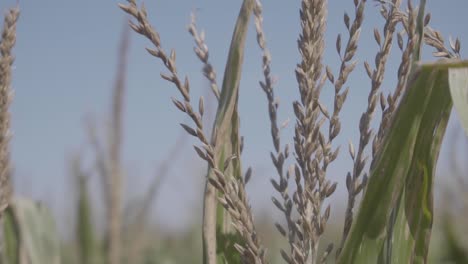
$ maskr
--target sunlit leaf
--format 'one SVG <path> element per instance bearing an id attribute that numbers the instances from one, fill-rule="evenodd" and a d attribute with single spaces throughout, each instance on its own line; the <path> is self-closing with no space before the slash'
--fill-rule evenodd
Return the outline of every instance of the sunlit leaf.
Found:
<path id="1" fill-rule="evenodd" d="M 457 68 L 455 69 L 449 69 L 449 77 L 450 89 L 454 106 L 457 112 L 458 116 L 467 136 L 468 136 L 468 69 L 464 68 Z"/>

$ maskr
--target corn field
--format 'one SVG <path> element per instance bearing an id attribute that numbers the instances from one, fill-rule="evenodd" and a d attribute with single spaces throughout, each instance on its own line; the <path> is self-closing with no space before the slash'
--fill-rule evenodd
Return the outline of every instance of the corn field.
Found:
<path id="1" fill-rule="evenodd" d="M 295 43 L 296 65 L 288 71 L 274 72 L 291 53 L 279 54 L 271 51 L 268 36 L 287 26 L 270 29 L 264 26 L 268 19 L 290 19 L 268 16 L 270 1 L 244 0 L 236 2 L 236 10 L 222 10 L 236 15 L 232 25 L 218 24 L 231 35 L 225 50 L 218 54 L 209 49 L 209 40 L 221 41 L 200 28 L 197 20 L 204 15 L 203 9 L 192 11 L 186 30 L 192 43 L 181 43 L 191 49 L 201 71 L 196 78 L 180 60 L 188 54 L 172 48 L 164 36 L 176 33 L 159 30 L 162 25 L 156 14 L 165 15 L 163 10 L 154 10 L 135 0 L 128 0 L 113 7 L 126 20 L 117 47 L 116 66 L 105 121 L 87 117 L 82 133 L 86 143 L 68 157 L 66 180 L 73 190 L 65 194 L 69 217 L 60 217 L 48 203 L 24 194 L 14 158 L 17 130 L 12 129 L 15 119 L 15 103 L 23 93 L 15 95 L 16 67 L 28 67 L 15 60 L 17 47 L 35 43 L 21 43 L 21 21 L 32 13 L 22 2 L 4 11 L 0 50 L 0 263 L 36 264 L 55 263 L 201 263 L 205 264 L 234 263 L 262 264 L 273 263 L 305 264 L 336 263 L 468 263 L 466 216 L 468 212 L 465 142 L 468 135 L 468 60 L 463 59 L 461 38 L 444 36 L 452 33 L 466 37 L 466 32 L 440 32 L 432 22 L 431 1 L 396 0 L 380 1 L 362 0 L 344 1 L 342 17 L 335 17 L 336 2 L 324 0 L 302 0 L 294 18 L 299 30 Z M 162 96 L 170 95 L 162 113 L 153 113 L 165 117 L 159 121 L 141 116 L 146 124 L 163 128 L 177 125 L 181 135 L 154 135 L 143 142 L 154 154 L 163 157 L 152 178 L 131 194 L 129 188 L 138 181 L 136 170 L 127 165 L 127 132 L 134 128 L 134 120 L 126 118 L 129 94 L 144 91 L 126 84 L 134 75 L 135 50 L 145 54 L 148 71 L 138 73 L 166 81 L 159 87 L 139 81 Z M 155 201 L 191 218 L 184 232 L 171 232 L 153 222 Z M 170 198 L 164 196 L 164 184 L 175 177 L 172 168 L 186 168 L 192 165 L 180 159 L 185 152 L 199 162 L 179 179 Z M 184 190 L 191 185 L 191 179 L 199 180 L 196 214 L 173 207 L 177 203 L 194 204 Z M 242 124 L 258 123 L 266 126 L 261 137 L 267 139 L 268 147 L 250 139 Z M 245 152 L 254 151 L 270 160 L 268 173 L 256 170 L 254 155 Z M 261 91 L 263 99 L 255 102 L 250 113 L 242 109 L 245 101 L 254 101 L 245 91 L 255 89 Z M 272 210 L 262 214 L 255 210 L 254 197 L 266 197 Z M 295 87 L 286 87 L 277 76 L 292 75 Z M 354 93 L 365 95 L 365 105 L 351 104 Z M 62 20 L 65 30 L 56 34 L 57 40 L 66 36 L 70 24 Z M 77 40 L 81 45 L 98 45 L 99 39 Z M 223 55 L 226 59 L 222 70 L 212 55 Z M 371 59 L 365 57 L 370 42 L 377 50 Z M 57 102 L 48 106 L 55 112 L 68 111 Z M 329 32 L 340 24 L 340 32 L 330 40 Z M 356 111 L 358 119 L 349 121 L 347 113 Z M 371 16 L 378 16 L 382 23 L 373 26 Z M 356 133 L 355 139 L 346 139 L 347 130 Z M 26 131 L 35 140 L 40 140 L 35 131 Z M 72 73 L 85 80 L 84 70 Z M 254 63 L 259 74 L 248 74 Z M 277 96 L 288 90 L 288 101 Z M 173 144 L 167 152 L 160 142 Z M 246 82 L 254 75 L 256 87 Z M 441 169 L 442 160 L 449 160 L 447 168 Z M 460 130 L 450 129 L 449 120 Z M 94 68 L 90 56 L 85 59 Z M 55 181 L 55 189 L 64 187 Z M 176 110 L 177 118 L 168 113 Z M 264 120 L 256 120 L 258 112 Z"/>

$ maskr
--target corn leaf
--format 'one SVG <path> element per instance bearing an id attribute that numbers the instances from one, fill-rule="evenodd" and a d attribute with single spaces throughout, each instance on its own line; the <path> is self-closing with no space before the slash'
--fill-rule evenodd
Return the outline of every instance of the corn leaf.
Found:
<path id="1" fill-rule="evenodd" d="M 4 246 L 3 250 L 2 259 L 2 263 L 18 263 L 19 241 L 19 234 L 17 229 L 15 225 L 15 221 L 11 207 L 8 207 L 5 212 L 3 223 Z"/>
<path id="2" fill-rule="evenodd" d="M 382 149 L 376 156 L 376 162 L 371 171 L 371 176 L 361 206 L 339 259 L 339 263 L 393 263 L 424 263 L 426 259 L 432 221 L 432 185 L 436 163 L 444 133 L 452 106 L 449 84 L 449 71 L 458 68 L 468 68 L 468 61 L 449 61 L 429 64 L 416 65 L 404 95 L 395 115 L 388 133 L 384 140 Z M 396 221 L 391 221 L 392 212 L 398 212 Z M 394 236 L 389 240 L 392 244 L 385 243 L 389 235 Z"/>
<path id="3" fill-rule="evenodd" d="M 435 169 L 442 141 L 450 115 L 452 107 L 452 101 L 450 95 L 446 70 L 439 70 L 440 77 L 436 79 L 440 82 L 432 92 L 430 102 L 422 121 L 415 147 L 414 154 L 410 170 L 407 177 L 405 186 L 399 206 L 399 220 L 393 229 L 395 233 L 390 241 L 393 248 L 392 261 L 388 263 L 427 263 L 428 249 L 432 226 L 433 218 L 433 180 L 435 176 Z"/>
<path id="4" fill-rule="evenodd" d="M 12 247 L 8 247 L 8 256 L 10 260 L 19 262 L 6 262 L 10 263 L 50 264 L 60 264 L 60 249 L 59 238 L 51 212 L 47 208 L 42 205 L 30 200 L 22 198 L 16 198 L 12 200 L 9 208 L 6 212 L 6 217 L 8 220 L 3 227 L 9 229 L 9 242 L 16 241 Z"/>
<path id="5" fill-rule="evenodd" d="M 87 178 L 83 176 L 78 176 L 78 189 L 79 195 L 78 199 L 77 214 L 76 237 L 78 238 L 78 248 L 79 256 L 81 263 L 97 263 L 98 252 L 97 242 L 95 236 L 95 232 L 92 220 L 92 210 L 88 188 L 87 182 Z"/>
<path id="6" fill-rule="evenodd" d="M 225 160 L 230 157 L 234 157 L 225 173 L 229 177 L 241 178 L 240 149 L 238 106 L 239 87 L 246 35 L 249 21 L 253 8 L 254 3 L 253 0 L 244 0 L 239 14 L 231 42 L 227 63 L 225 69 L 221 94 L 212 135 L 215 137 L 215 152 L 216 162 L 219 168 L 223 169 Z M 240 259 L 238 254 L 233 245 L 240 242 L 240 236 L 231 234 L 232 228 L 228 214 L 221 205 L 216 205 L 216 193 L 213 187 L 206 181 L 204 212 L 204 263 L 214 263 L 214 258 L 216 258 L 216 263 L 240 263 Z M 213 177 L 213 170 L 209 168 L 208 173 L 208 177 Z M 212 248 L 216 244 L 216 249 Z"/>

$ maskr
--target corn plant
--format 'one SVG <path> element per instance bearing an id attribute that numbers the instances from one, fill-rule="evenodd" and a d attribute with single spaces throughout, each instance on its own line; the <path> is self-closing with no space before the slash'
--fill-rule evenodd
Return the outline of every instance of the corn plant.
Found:
<path id="1" fill-rule="evenodd" d="M 329 245 L 323 254 L 319 254 L 318 247 L 330 213 L 330 206 L 323 210 L 324 200 L 333 194 L 337 186 L 326 178 L 327 168 L 339 155 L 339 148 L 333 148 L 332 143 L 341 130 L 339 115 L 349 90 L 341 90 L 357 64 L 354 59 L 362 25 L 366 0 L 354 0 L 355 16 L 353 21 L 346 12 L 344 18 L 349 35 L 346 46 L 342 52 L 342 36 L 337 36 L 336 49 L 342 60 L 338 78 L 322 62 L 327 2 L 320 0 L 302 1 L 300 14 L 302 30 L 298 43 L 302 60 L 295 69 L 301 99 L 293 103 L 296 119 L 294 142 L 295 164 L 290 171 L 284 169 L 285 160 L 289 157 L 289 148 L 281 146 L 277 121 L 278 104 L 274 100 L 273 82 L 270 73 L 270 57 L 262 27 L 262 9 L 259 1 L 244 0 L 233 35 L 221 92 L 217 90 L 215 72 L 208 60 L 207 46 L 193 24 L 188 28 L 197 45 L 195 52 L 204 65 L 204 71 L 219 102 L 216 121 L 213 125 L 212 139 L 208 140 L 203 131 L 203 98 L 199 99 L 198 111 L 194 110 L 190 95 L 190 85 L 187 78 L 183 81 L 176 70 L 175 51 L 167 55 L 161 47 L 161 38 L 149 22 L 145 6 L 138 7 L 135 0 L 128 0 L 129 4 L 119 6 L 137 20 L 129 24 L 133 30 L 149 39 L 153 46 L 148 52 L 161 60 L 170 73 L 160 76 L 175 85 L 183 97 L 182 101 L 173 98 L 174 105 L 193 120 L 196 128 L 183 124 L 185 130 L 200 141 L 201 147 L 195 147 L 197 154 L 208 163 L 209 168 L 205 192 L 205 204 L 203 228 L 204 263 L 268 263 L 264 248 L 256 232 L 245 191 L 246 178 L 241 178 L 239 122 L 237 107 L 239 83 L 248 18 L 254 13 L 258 44 L 262 51 L 264 80 L 259 83 L 267 95 L 272 135 L 275 151 L 271 153 L 273 163 L 278 172 L 279 180 L 271 180 L 283 201 L 273 197 L 273 202 L 285 215 L 287 227 L 277 223 L 278 230 L 290 244 L 289 250 L 282 250 L 281 254 L 286 263 L 324 263 L 329 257 L 334 245 Z M 336 252 L 336 262 L 341 263 L 426 263 L 433 219 L 433 179 L 440 148 L 452 107 L 452 94 L 458 110 L 465 111 L 461 116 L 466 119 L 466 101 L 456 102 L 466 94 L 467 62 L 455 60 L 459 56 L 460 44 L 458 40 L 451 45 L 452 51 L 445 48 L 441 34 L 429 27 L 430 16 L 425 13 L 425 1 L 421 1 L 418 9 L 413 8 L 412 1 L 408 1 L 407 12 L 400 9 L 401 1 L 380 1 L 382 15 L 386 20 L 383 40 L 378 30 L 374 31 L 375 40 L 380 47 L 374 70 L 366 61 L 365 68 L 372 82 L 368 108 L 363 114 L 359 125 L 361 134 L 358 152 L 351 143 L 348 149 L 355 165 L 345 179 L 349 195 L 342 241 Z M 397 86 L 394 92 L 386 98 L 380 90 L 391 45 L 395 34 L 402 54 Z M 331 114 L 320 101 L 321 90 L 328 80 L 335 88 L 334 108 Z M 435 55 L 447 59 L 434 63 L 421 63 L 420 52 L 424 42 L 437 49 Z M 382 110 L 382 121 L 378 132 L 373 138 L 370 123 L 379 99 Z M 226 231 L 233 225 L 238 234 L 229 236 L 241 259 L 232 258 L 230 249 L 226 245 Z M 364 150 L 372 138 L 372 161 L 369 172 L 362 175 L 365 165 Z M 363 200 L 358 211 L 353 212 L 356 196 L 362 192 Z M 295 189 L 291 195 L 287 189 L 290 177 L 294 179 Z M 394 33 L 400 23 L 406 33 Z M 322 126 L 326 121 L 329 125 L 326 131 Z"/>
<path id="2" fill-rule="evenodd" d="M 326 204 L 338 185 L 327 177 L 327 171 L 341 152 L 335 141 L 341 131 L 340 114 L 350 91 L 345 84 L 358 65 L 356 58 L 367 0 L 354 0 L 354 17 L 343 15 L 348 37 L 337 36 L 335 46 L 341 62 L 336 74 L 323 61 L 327 15 L 327 0 L 302 0 L 300 11 L 301 34 L 298 38 L 298 48 L 301 58 L 295 69 L 299 98 L 292 103 L 295 117 L 294 134 L 291 145 L 281 143 L 277 117 L 279 108 L 274 92 L 274 84 L 271 74 L 271 57 L 263 28 L 262 6 L 259 0 L 243 0 L 234 29 L 220 90 L 217 83 L 215 70 L 209 60 L 208 47 L 193 18 L 188 30 L 195 40 L 195 53 L 203 65 L 203 72 L 218 103 L 210 137 L 206 134 L 204 125 L 205 103 L 202 96 L 196 101 L 190 94 L 190 80 L 177 71 L 175 50 L 168 53 L 162 48 L 160 36 L 149 21 L 147 10 L 134 0 L 128 0 L 128 4 L 120 4 L 120 8 L 132 17 L 130 28 L 150 41 L 149 54 L 160 60 L 169 73 L 160 76 L 174 85 L 180 94 L 180 99 L 172 98 L 175 107 L 189 117 L 193 124 L 181 124 L 183 130 L 198 140 L 194 151 L 208 166 L 204 196 L 203 223 L 203 263 L 271 263 L 270 258 L 255 225 L 245 187 L 251 176 L 251 169 L 243 171 L 240 160 L 243 145 L 239 130 L 240 119 L 238 109 L 240 82 L 248 26 L 252 15 L 262 59 L 263 75 L 259 86 L 265 92 L 274 150 L 270 154 L 278 176 L 270 180 L 276 193 L 272 200 L 284 217 L 284 224 L 276 222 L 275 226 L 287 245 L 279 252 L 285 263 L 325 263 L 330 260 L 339 263 L 427 263 L 429 246 L 434 218 L 433 194 L 435 171 L 450 114 L 454 105 L 464 128 L 468 133 L 468 62 L 460 59 L 461 44 L 457 38 L 446 48 L 442 34 L 430 27 L 430 15 L 425 12 L 426 0 L 421 0 L 417 9 L 410 0 L 403 9 L 401 0 L 377 1 L 385 24 L 383 31 L 374 29 L 374 39 L 379 47 L 374 66 L 364 61 L 364 67 L 370 80 L 368 104 L 359 121 L 359 142 L 356 149 L 352 143 L 347 146 L 353 163 L 344 180 L 348 193 L 342 236 L 337 245 L 330 244 L 319 250 L 332 207 Z M 15 39 L 15 27 L 19 11 L 13 8 L 6 16 L 0 46 L 0 215 L 4 216 L 2 225 L 4 241 L 1 257 L 2 263 L 60 263 L 60 246 L 52 217 L 46 208 L 28 199 L 13 198 L 10 183 L 11 165 L 9 159 L 9 105 L 11 101 L 11 67 L 13 60 L 11 52 Z M 122 263 L 122 168 L 121 164 L 122 120 L 127 43 L 124 35 L 120 52 L 121 56 L 112 107 L 112 127 L 107 153 L 96 144 L 97 162 L 104 188 L 107 230 L 104 239 L 107 245 L 103 260 L 92 222 L 88 186 L 77 159 L 73 166 L 78 178 L 77 233 L 80 261 L 84 263 L 104 262 L 115 264 Z M 396 88 L 386 96 L 381 89 L 394 38 L 401 53 Z M 460 263 L 466 262 L 467 252 L 460 247 L 448 223 L 445 227 L 450 247 L 450 260 Z M 322 89 L 327 85 L 334 87 L 333 108 L 330 112 L 323 103 Z M 435 49 L 436 62 L 421 62 L 421 50 L 428 46 Z M 379 104 L 382 118 L 377 131 L 371 130 L 371 122 Z M 371 144 L 371 157 L 368 165 L 366 153 Z M 138 215 L 142 217 L 148 209 L 146 204 Z M 360 194 L 363 201 L 355 206 Z M 285 164 L 290 161 L 292 165 L 287 169 Z M 136 245 L 131 252 L 140 251 Z M 143 258 L 129 257 L 129 261 Z"/>

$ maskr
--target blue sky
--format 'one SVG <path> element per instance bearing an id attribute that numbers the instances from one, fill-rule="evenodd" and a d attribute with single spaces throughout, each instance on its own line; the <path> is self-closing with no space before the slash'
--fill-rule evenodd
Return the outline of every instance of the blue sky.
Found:
<path id="1" fill-rule="evenodd" d="M 110 95 L 115 75 L 119 38 L 127 18 L 117 6 L 118 1 L 95 1 L 21 0 L 21 15 L 18 25 L 15 68 L 13 72 L 14 101 L 12 107 L 12 157 L 15 168 L 15 182 L 18 193 L 46 201 L 59 216 L 71 217 L 69 206 L 73 199 L 67 162 L 72 152 L 81 151 L 89 158 L 91 153 L 85 129 L 85 118 L 92 116 L 102 129 L 109 112 Z M 131 196 L 142 194 L 154 175 L 156 168 L 179 137 L 182 128 L 177 124 L 188 120 L 175 109 L 169 98 L 180 96 L 173 86 L 159 78 L 159 73 L 164 70 L 159 61 L 148 55 L 144 49 L 150 43 L 132 32 L 126 99 L 124 157 L 127 179 L 126 192 Z M 201 65 L 193 52 L 193 41 L 186 29 L 192 10 L 196 9 L 198 27 L 206 30 L 206 40 L 210 50 L 210 58 L 217 71 L 220 84 L 233 27 L 241 1 L 188 0 L 184 1 L 161 0 L 157 1 L 145 1 L 151 21 L 160 33 L 164 49 L 176 49 L 178 71 L 190 78 L 194 96 L 207 94 L 208 86 L 200 72 Z M 254 208 L 272 208 L 269 196 L 273 192 L 268 178 L 276 177 L 268 154 L 272 149 L 265 96 L 258 85 L 261 75 L 260 53 L 255 41 L 254 28 L 250 27 L 240 97 L 241 130 L 245 138 L 244 166 L 254 166 L 254 178 L 249 188 Z M 298 13 L 300 1 L 272 1 L 264 1 L 264 21 L 267 40 L 273 57 L 272 72 L 277 77 L 276 94 L 280 100 L 280 121 L 290 118 L 291 124 L 283 133 L 283 143 L 291 143 L 294 119 L 291 104 L 298 96 L 294 73 L 295 64 L 299 62 L 296 40 L 300 30 Z M 190 138 L 165 184 L 155 208 L 154 219 L 166 226 L 177 228 L 192 220 L 199 221 L 204 166 L 189 145 L 197 142 Z M 334 146 L 343 145 L 341 158 L 329 169 L 330 177 L 341 182 L 352 162 L 347 154 L 346 141 L 351 140 L 357 144 L 359 115 L 365 110 L 370 82 L 363 73 L 362 61 L 367 60 L 372 64 L 377 48 L 372 36 L 373 27 L 382 25 L 383 20 L 378 16 L 378 6 L 372 1 L 368 1 L 361 40 L 358 49 L 359 67 L 349 80 L 350 93 L 341 115 L 343 131 Z M 428 2 L 428 9 L 432 14 L 432 25 L 446 36 L 459 36 L 462 42 L 462 56 L 467 57 L 463 44 L 468 43 L 467 19 L 468 2 L 464 0 L 433 1 Z M 327 26 L 325 61 L 336 73 L 339 61 L 334 47 L 336 35 L 340 33 L 347 37 L 342 17 L 345 10 L 353 17 L 353 1 L 341 1 L 331 0 L 329 4 L 329 18 Z M 399 54 L 389 61 L 387 81 L 384 85 L 386 92 L 394 83 Z M 8 8 L 16 4 L 14 0 L 2 0 L 0 4 L 0 11 L 3 15 Z M 323 102 L 331 108 L 331 86 L 323 94 Z M 451 127 L 458 129 L 457 122 L 451 122 Z M 339 194 L 336 203 L 344 202 Z"/>

